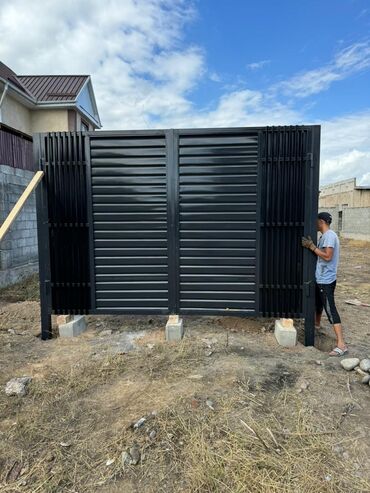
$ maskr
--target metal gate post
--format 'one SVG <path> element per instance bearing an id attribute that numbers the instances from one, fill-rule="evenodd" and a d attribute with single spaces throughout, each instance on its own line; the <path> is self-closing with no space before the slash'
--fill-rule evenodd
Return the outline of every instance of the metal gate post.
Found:
<path id="1" fill-rule="evenodd" d="M 44 171 L 45 175 L 36 191 L 37 216 L 38 228 L 38 245 L 39 267 L 40 296 L 41 316 L 41 337 L 43 341 L 52 338 L 51 304 L 51 290 L 50 281 L 51 277 L 50 268 L 49 228 L 48 223 L 47 182 L 49 178 L 48 169 L 44 166 L 45 160 L 41 150 L 41 141 L 43 134 L 34 135 L 34 162 L 37 169 Z"/>
<path id="2" fill-rule="evenodd" d="M 179 177 L 178 152 L 178 132 L 174 130 L 168 130 L 166 133 L 166 138 L 167 158 L 166 162 L 167 180 L 167 210 L 168 268 L 168 301 L 169 313 L 178 315 L 180 307 L 179 304 L 180 291 L 179 252 Z"/>
<path id="3" fill-rule="evenodd" d="M 305 210 L 305 228 L 304 232 L 305 236 L 309 235 L 315 240 L 317 236 L 317 230 L 316 225 L 318 210 L 319 161 L 320 143 L 320 126 L 313 126 L 311 136 L 311 151 L 308 155 L 306 160 L 305 201 L 306 205 Z M 316 256 L 312 254 L 309 250 L 304 249 L 304 272 L 303 311 L 305 322 L 305 338 L 304 342 L 305 346 L 313 346 L 315 338 L 315 276 Z"/>

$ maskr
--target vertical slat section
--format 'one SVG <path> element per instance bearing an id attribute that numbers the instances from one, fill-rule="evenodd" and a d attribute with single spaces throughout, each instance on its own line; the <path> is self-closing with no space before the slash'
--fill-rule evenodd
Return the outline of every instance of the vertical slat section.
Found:
<path id="1" fill-rule="evenodd" d="M 227 313 L 252 315 L 256 313 L 256 257 L 257 177 L 258 132 L 234 130 L 179 132 L 180 228 L 180 312 L 208 314 Z"/>
<path id="2" fill-rule="evenodd" d="M 308 145 L 310 150 L 306 165 L 306 200 L 304 204 L 305 225 L 304 234 L 315 238 L 317 234 L 316 227 L 316 223 L 318 211 L 318 195 L 320 159 L 320 126 L 313 126 Z M 314 329 L 315 293 L 315 275 L 316 257 L 307 250 L 304 254 L 304 273 L 303 312 L 305 319 L 305 345 L 310 346 L 314 344 L 315 328 Z"/>
<path id="3" fill-rule="evenodd" d="M 305 212 L 308 202 L 312 201 L 312 192 L 305 187 L 306 181 L 307 156 L 309 149 L 308 140 L 311 130 L 307 127 L 268 127 L 262 133 L 260 167 L 261 165 L 261 184 L 260 253 L 261 257 L 260 282 L 260 311 L 263 316 L 274 316 L 295 317 L 302 316 L 303 311 L 302 298 L 304 275 L 301 241 L 306 220 Z"/>
<path id="4" fill-rule="evenodd" d="M 83 147 L 84 136 L 80 133 L 50 133 L 42 136 L 42 147 L 45 153 L 45 163 L 48 204 L 47 208 L 51 272 L 50 278 L 51 294 L 51 305 L 54 313 L 64 313 L 79 314 L 88 313 L 91 308 L 89 260 L 90 256 L 89 245 L 89 226 L 87 214 L 87 200 L 86 163 Z"/>
<path id="5" fill-rule="evenodd" d="M 175 149 L 173 132 L 167 131 L 167 140 L 164 132 L 124 132 L 106 137 L 97 134 L 90 134 L 94 239 L 96 310 L 101 313 L 169 313 L 168 299 L 171 301 L 171 311 L 175 310 L 176 293 L 172 291 L 176 285 L 176 238 L 172 237 L 176 234 L 176 164 L 174 160 Z M 169 274 L 171 281 L 171 292 L 169 292 Z M 168 251 L 170 247 L 171 259 L 169 263 Z M 167 206 L 167 190 L 169 195 L 169 203 Z"/>
<path id="6" fill-rule="evenodd" d="M 45 159 L 46 149 L 44 145 L 45 139 L 44 135 L 35 136 L 34 145 L 34 160 L 35 168 L 38 168 L 46 174 L 36 190 L 37 217 L 38 229 L 38 244 L 39 266 L 40 294 L 41 316 L 41 336 L 44 341 L 52 337 L 52 329 L 51 318 L 52 306 L 50 281 L 51 277 L 50 258 L 49 232 L 48 221 L 48 191 L 50 175 L 49 174 L 50 170 L 45 165 Z"/>

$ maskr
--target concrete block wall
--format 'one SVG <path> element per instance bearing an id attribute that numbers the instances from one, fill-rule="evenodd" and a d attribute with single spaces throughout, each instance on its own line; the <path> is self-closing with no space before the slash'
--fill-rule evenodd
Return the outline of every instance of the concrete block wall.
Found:
<path id="1" fill-rule="evenodd" d="M 339 215 L 338 207 L 322 207 L 324 208 L 319 208 L 319 212 L 327 212 L 331 214 L 332 216 L 332 220 L 331 229 L 333 229 L 337 234 L 338 232 L 338 213 Z"/>
<path id="2" fill-rule="evenodd" d="M 37 239 L 36 201 L 34 192 L 26 203 L 22 211 L 17 218 L 3 240 L 0 244 L 0 287 L 12 284 L 36 271 L 37 271 L 37 258 L 38 254 Z M 33 173 L 27 170 L 19 169 L 4 165 L 0 165 L 0 221 L 3 222 L 17 201 L 32 178 Z"/>
<path id="3" fill-rule="evenodd" d="M 370 207 L 353 207 L 343 209 L 343 226 L 341 234 L 342 237 L 361 240 L 370 241 Z"/>
<path id="4" fill-rule="evenodd" d="M 370 207 L 346 207 L 342 209 L 342 227 L 339 232 L 339 207 L 325 208 L 324 207 L 319 209 L 320 212 L 323 211 L 329 212 L 333 216 L 333 221 L 331 227 L 333 230 L 343 238 L 362 240 L 370 242 Z"/>

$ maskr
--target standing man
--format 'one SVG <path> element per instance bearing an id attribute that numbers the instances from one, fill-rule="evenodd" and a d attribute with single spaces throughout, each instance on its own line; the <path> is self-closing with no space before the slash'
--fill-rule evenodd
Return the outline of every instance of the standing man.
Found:
<path id="1" fill-rule="evenodd" d="M 336 337 L 336 347 L 328 354 L 331 356 L 342 356 L 349 351 L 344 341 L 341 320 L 335 304 L 334 293 L 336 285 L 337 271 L 340 247 L 339 240 L 335 232 L 330 229 L 330 225 L 332 221 L 332 216 L 327 212 L 322 212 L 318 214 L 317 225 L 317 230 L 322 234 L 316 247 L 310 236 L 309 238 L 302 237 L 302 246 L 311 250 L 317 256 L 316 273 L 316 295 L 316 314 L 315 323 L 316 327 L 320 327 L 322 313 L 324 308 L 330 323 L 334 326 L 333 327 Z"/>

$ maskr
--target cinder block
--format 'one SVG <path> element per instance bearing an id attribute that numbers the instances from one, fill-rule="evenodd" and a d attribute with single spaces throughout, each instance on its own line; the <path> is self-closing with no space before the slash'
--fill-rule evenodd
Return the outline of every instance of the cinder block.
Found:
<path id="1" fill-rule="evenodd" d="M 29 276 L 38 270 L 37 262 L 33 264 L 29 264 L 18 267 L 13 266 L 9 269 L 3 270 L 3 267 L 0 271 L 0 287 L 8 286 L 20 281 L 22 279 Z"/>
<path id="2" fill-rule="evenodd" d="M 1 241 L 0 246 L 1 250 L 11 250 L 12 246 L 13 246 L 13 242 L 11 240 L 9 235 L 7 235 L 4 240 Z"/>
<path id="3" fill-rule="evenodd" d="M 170 315 L 168 321 L 166 325 L 165 334 L 167 342 L 168 341 L 178 341 L 182 339 L 184 335 L 183 320 L 179 319 L 178 315 Z"/>
<path id="4" fill-rule="evenodd" d="M 8 250 L 6 252 L 5 250 L 1 252 L 1 269 L 8 269 L 12 267 L 12 252 Z"/>
<path id="5" fill-rule="evenodd" d="M 297 342 L 297 332 L 294 326 L 292 319 L 280 319 L 275 321 L 275 336 L 277 341 L 281 346 L 286 347 L 294 347 Z"/>
<path id="6" fill-rule="evenodd" d="M 74 316 L 72 321 L 61 325 L 59 325 L 59 337 L 76 337 L 85 331 L 87 327 L 85 316 L 80 315 L 78 316 Z"/>
<path id="7" fill-rule="evenodd" d="M 0 167 L 0 173 L 3 174 L 7 174 L 9 171 L 9 167 L 10 166 L 6 165 L 1 164 Z"/>
<path id="8" fill-rule="evenodd" d="M 33 173 L 27 170 L 24 170 L 20 168 L 15 168 L 15 175 L 21 177 L 22 177 L 28 180 L 29 181 L 32 179 Z"/>
<path id="9" fill-rule="evenodd" d="M 15 185 L 19 186 L 23 186 L 25 181 L 23 178 L 24 177 L 18 176 L 13 176 L 12 179 L 12 183 Z"/>

